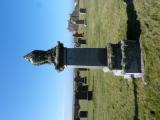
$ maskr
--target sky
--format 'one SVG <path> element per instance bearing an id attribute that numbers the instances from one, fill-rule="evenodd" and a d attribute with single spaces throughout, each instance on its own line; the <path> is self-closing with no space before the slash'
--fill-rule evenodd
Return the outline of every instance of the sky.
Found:
<path id="1" fill-rule="evenodd" d="M 73 82 L 73 71 L 71 68 L 67 68 L 62 72 L 57 72 L 52 65 L 34 66 L 24 60 L 23 56 L 29 52 L 36 49 L 42 50 L 46 50 L 56 46 L 58 40 L 64 43 L 64 46 L 68 47 L 72 47 L 72 35 L 67 29 L 69 15 L 73 9 L 73 0 L 0 0 L 0 120 L 71 120 L 72 118 Z"/>

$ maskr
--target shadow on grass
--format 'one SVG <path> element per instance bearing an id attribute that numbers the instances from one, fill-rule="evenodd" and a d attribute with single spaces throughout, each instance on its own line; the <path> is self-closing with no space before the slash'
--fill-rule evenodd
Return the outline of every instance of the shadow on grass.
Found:
<path id="1" fill-rule="evenodd" d="M 137 86 L 135 82 L 135 79 L 133 79 L 133 87 L 134 97 L 135 109 L 134 114 L 135 112 L 134 119 L 135 120 L 139 120 L 139 117 L 138 119 L 139 115 L 139 110 L 138 106 L 137 93 Z"/>
<path id="2" fill-rule="evenodd" d="M 127 25 L 127 40 L 132 40 L 139 41 L 140 35 L 141 34 L 140 23 L 137 19 L 137 13 L 134 6 L 133 1 L 134 0 L 124 0 L 125 3 L 126 1 L 127 7 L 127 11 L 126 9 L 127 13 L 127 18 L 128 16 Z"/>
<path id="3" fill-rule="evenodd" d="M 127 4 L 127 8 L 126 10 L 128 19 L 127 22 L 127 40 L 132 40 L 136 42 L 137 42 L 137 46 L 139 47 L 140 46 L 139 43 L 140 36 L 141 32 L 140 23 L 137 19 L 137 13 L 134 6 L 133 1 L 134 0 L 125 0 L 123 1 Z M 139 110 L 138 106 L 137 93 L 137 86 L 135 82 L 135 79 L 133 79 L 133 87 L 134 97 L 135 109 L 134 114 L 135 114 L 133 119 L 135 120 L 139 120 Z"/>

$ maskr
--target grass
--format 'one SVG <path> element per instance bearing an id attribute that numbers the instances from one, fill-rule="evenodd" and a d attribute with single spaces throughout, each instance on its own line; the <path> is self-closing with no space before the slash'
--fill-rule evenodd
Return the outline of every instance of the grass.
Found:
<path id="1" fill-rule="evenodd" d="M 96 48 L 100 47 L 104 48 L 108 42 L 116 43 L 117 42 L 129 38 L 134 38 L 137 33 L 135 25 L 137 21 L 141 23 L 140 24 L 141 36 L 137 36 L 142 40 L 144 60 L 145 66 L 145 81 L 148 83 L 145 86 L 142 81 L 139 79 L 132 81 L 127 81 L 120 77 L 115 77 L 110 73 L 105 73 L 101 70 L 97 70 L 93 69 L 87 72 L 81 72 L 82 76 L 87 76 L 88 79 L 89 89 L 93 91 L 93 100 L 88 102 L 86 101 L 80 101 L 81 106 L 81 110 L 88 110 L 89 113 L 88 120 L 138 120 L 160 120 L 160 56 L 160 6 L 160 1 L 156 0 L 134 0 L 133 3 L 134 7 L 134 11 L 137 16 L 134 16 L 135 20 L 130 18 L 131 27 L 129 27 L 129 22 L 128 24 L 129 16 L 133 13 L 129 12 L 127 14 L 127 3 L 122 0 L 81 0 L 80 6 L 87 8 L 87 14 L 80 17 L 87 19 L 87 27 L 79 27 L 85 31 L 85 36 L 87 39 L 87 45 L 81 47 L 87 47 Z M 126 32 L 131 29 L 130 35 Z"/>
<path id="2" fill-rule="evenodd" d="M 143 44 L 143 49 L 145 64 L 145 78 L 148 84 L 145 87 L 146 101 L 144 102 L 146 102 L 145 106 L 146 112 L 150 116 L 146 116 L 150 119 L 155 119 L 153 118 L 160 119 L 160 73 L 160 38 L 160 12 L 159 14 L 160 6 L 160 1 L 152 0 L 154 1 L 149 0 L 143 1 L 145 0 L 142 1 L 135 1 L 135 6 L 137 9 L 140 22 L 141 22 L 142 36 L 141 36 Z"/>

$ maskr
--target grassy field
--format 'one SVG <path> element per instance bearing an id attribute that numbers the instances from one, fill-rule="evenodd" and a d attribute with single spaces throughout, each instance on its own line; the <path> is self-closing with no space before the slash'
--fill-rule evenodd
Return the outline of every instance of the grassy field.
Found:
<path id="1" fill-rule="evenodd" d="M 81 27 L 85 32 L 85 36 L 87 40 L 87 45 L 81 47 L 100 47 L 104 48 L 108 42 L 116 43 L 121 40 L 128 39 L 141 39 L 142 43 L 144 59 L 145 69 L 145 80 L 147 85 L 143 84 L 142 80 L 138 79 L 133 81 L 124 80 L 123 78 L 119 77 L 115 77 L 110 73 L 105 73 L 101 70 L 89 70 L 91 71 L 80 73 L 84 76 L 88 77 L 89 90 L 93 90 L 93 100 L 88 102 L 86 101 L 80 101 L 81 106 L 81 110 L 88 110 L 89 112 L 88 120 L 152 120 L 160 120 L 160 1 L 156 0 L 125 0 L 81 0 L 80 6 L 87 8 L 87 14 L 80 17 L 82 18 L 84 17 L 87 21 L 87 27 Z"/>

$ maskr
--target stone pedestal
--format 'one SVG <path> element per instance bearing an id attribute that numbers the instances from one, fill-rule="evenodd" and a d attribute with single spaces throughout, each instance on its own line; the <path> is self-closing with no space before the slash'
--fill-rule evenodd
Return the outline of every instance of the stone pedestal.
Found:
<path id="1" fill-rule="evenodd" d="M 74 68 L 86 68 L 84 67 L 89 68 L 91 67 L 96 68 L 101 68 L 105 66 L 107 66 L 107 50 L 104 48 L 78 48 L 74 49 L 76 48 L 67 48 L 66 51 L 66 56 L 65 54 L 66 58 L 65 65 L 74 66 Z"/>

